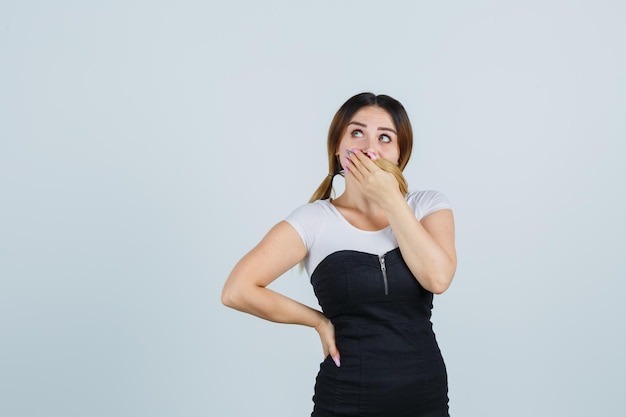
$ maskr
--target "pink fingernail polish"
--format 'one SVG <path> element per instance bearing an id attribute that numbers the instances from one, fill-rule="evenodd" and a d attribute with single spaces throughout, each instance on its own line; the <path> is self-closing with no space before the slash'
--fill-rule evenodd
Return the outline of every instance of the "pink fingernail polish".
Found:
<path id="1" fill-rule="evenodd" d="M 338 356 L 333 356 L 332 358 L 337 367 L 340 367 L 340 360 Z"/>

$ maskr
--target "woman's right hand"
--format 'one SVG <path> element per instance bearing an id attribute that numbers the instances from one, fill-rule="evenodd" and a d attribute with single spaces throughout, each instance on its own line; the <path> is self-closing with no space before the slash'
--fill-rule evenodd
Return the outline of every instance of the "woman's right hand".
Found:
<path id="1" fill-rule="evenodd" d="M 321 340 L 324 354 L 324 357 L 330 355 L 337 367 L 340 367 L 340 355 L 335 343 L 335 331 L 334 327 L 332 323 L 329 319 L 325 318 L 322 322 L 315 327 L 315 328 L 319 335 Z"/>

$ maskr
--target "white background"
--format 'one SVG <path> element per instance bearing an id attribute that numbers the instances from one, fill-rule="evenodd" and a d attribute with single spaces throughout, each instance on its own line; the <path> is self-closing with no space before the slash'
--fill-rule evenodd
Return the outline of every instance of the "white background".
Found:
<path id="1" fill-rule="evenodd" d="M 272 1 L 159 1 L 1 1 L 0 5 L 0 416 L 309 416 L 314 379 L 323 353 L 316 333 L 308 328 L 270 323 L 222 307 L 218 294 L 231 268 L 272 226 L 308 199 L 326 173 L 326 130 L 335 111 L 349 96 L 362 91 L 390 94 L 408 109 L 415 130 L 415 152 L 405 172 L 411 189 L 438 189 L 451 199 L 457 220 L 458 271 L 451 289 L 435 299 L 434 324 L 449 371 L 452 416 L 609 416 L 623 413 L 622 391 L 626 385 L 624 279 L 626 92 L 626 7 L 622 1 Z M 307 277 L 294 269 L 272 287 L 310 305 L 316 305 Z"/>

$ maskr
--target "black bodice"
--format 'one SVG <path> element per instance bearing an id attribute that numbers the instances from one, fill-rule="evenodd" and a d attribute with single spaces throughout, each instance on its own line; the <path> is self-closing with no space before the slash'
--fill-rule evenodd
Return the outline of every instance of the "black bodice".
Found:
<path id="1" fill-rule="evenodd" d="M 446 370 L 432 329 L 431 318 L 433 294 L 422 287 L 412 274 L 402 257 L 399 247 L 381 256 L 349 250 L 336 252 L 326 257 L 316 268 L 311 277 L 313 288 L 324 313 L 334 323 L 337 344 L 341 357 L 341 367 L 337 368 L 329 357 L 321 364 L 315 387 L 313 416 L 370 416 L 374 417 L 427 416 L 448 416 L 448 406 Z"/>

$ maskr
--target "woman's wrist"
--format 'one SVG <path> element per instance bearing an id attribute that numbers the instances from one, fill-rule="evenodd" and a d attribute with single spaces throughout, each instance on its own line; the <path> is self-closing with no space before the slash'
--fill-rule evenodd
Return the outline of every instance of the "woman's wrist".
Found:
<path id="1" fill-rule="evenodd" d="M 313 326 L 314 328 L 318 333 L 330 323 L 330 320 L 320 312 L 318 312 L 319 314 L 319 319 L 315 325 Z"/>

